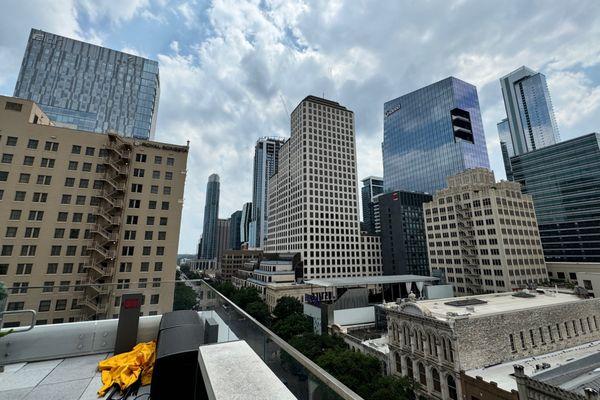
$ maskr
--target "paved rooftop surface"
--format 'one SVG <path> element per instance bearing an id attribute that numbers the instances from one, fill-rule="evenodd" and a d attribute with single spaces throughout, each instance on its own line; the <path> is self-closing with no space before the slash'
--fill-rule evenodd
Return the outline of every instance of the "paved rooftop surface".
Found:
<path id="1" fill-rule="evenodd" d="M 305 281 L 306 284 L 327 287 L 340 287 L 366 285 L 387 284 L 397 283 L 414 282 L 429 282 L 438 281 L 438 278 L 425 276 L 413 275 L 390 275 L 386 276 L 373 276 L 353 277 L 331 278 L 313 279 Z"/>
<path id="2" fill-rule="evenodd" d="M 582 369 L 580 363 L 583 362 L 589 365 L 594 362 L 599 362 L 598 357 L 600 353 L 600 341 L 590 342 L 590 343 L 555 352 L 533 357 L 511 361 L 489 367 L 469 370 L 464 373 L 474 378 L 479 376 L 488 382 L 496 382 L 500 388 L 508 391 L 517 390 L 517 385 L 513 376 L 514 370 L 514 365 L 518 364 L 524 366 L 524 373 L 528 376 L 550 384 L 557 385 L 567 390 L 577 390 L 583 381 L 588 383 L 595 378 L 600 379 L 598 376 L 592 376 L 595 368 Z M 546 363 L 550 365 L 548 369 L 536 369 L 536 365 L 540 365 Z"/>
<path id="3" fill-rule="evenodd" d="M 425 313 L 430 315 L 435 318 L 446 321 L 459 317 L 479 317 L 493 314 L 510 312 L 555 305 L 563 304 L 571 302 L 582 301 L 580 297 L 570 293 L 547 291 L 544 293 L 537 293 L 532 297 L 521 297 L 513 296 L 513 292 L 480 295 L 449 298 L 444 299 L 422 300 L 413 303 Z M 476 300 L 472 303 L 479 303 L 481 304 L 463 305 L 465 306 L 448 304 L 449 302 L 464 301 L 470 300 Z M 396 303 L 387 303 L 386 308 L 397 308 Z"/>
<path id="4" fill-rule="evenodd" d="M 98 400 L 97 391 L 102 385 L 100 375 L 97 369 L 98 362 L 108 357 L 109 353 L 100 354 L 37 362 L 10 364 L 5 366 L 5 371 L 0 374 L 0 400 Z M 139 388 L 138 395 L 149 392 L 150 385 Z"/>

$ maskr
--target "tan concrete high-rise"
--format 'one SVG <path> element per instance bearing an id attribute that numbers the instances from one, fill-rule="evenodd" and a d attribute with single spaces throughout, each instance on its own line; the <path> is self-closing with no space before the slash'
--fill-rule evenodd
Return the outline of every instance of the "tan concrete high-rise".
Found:
<path id="1" fill-rule="evenodd" d="M 117 317 L 119 311 L 121 294 L 131 292 L 144 293 L 143 315 L 158 314 L 172 310 L 173 285 L 161 283 L 175 279 L 175 273 L 186 170 L 188 147 L 148 141 L 139 141 L 112 134 L 99 134 L 54 126 L 37 105 L 30 101 L 0 95 L 0 227 L 0 279 L 9 289 L 8 310 L 33 309 L 37 311 L 38 323 L 52 323 Z M 18 322 L 7 318 L 9 326 Z"/>
<path id="2" fill-rule="evenodd" d="M 304 266 L 304 278 L 324 278 L 381 275 L 381 257 L 379 237 L 360 234 L 357 185 L 354 113 L 339 103 L 309 95 L 296 107 L 291 116 L 291 137 L 280 147 L 278 171 L 269 179 L 268 192 L 268 230 L 266 251 L 274 253 L 300 253 Z"/>
<path id="3" fill-rule="evenodd" d="M 506 181 L 496 182 L 493 172 L 484 168 L 474 168 L 447 178 L 448 187 L 437 192 L 433 197 L 433 201 L 423 205 L 425 217 L 430 270 L 442 270 L 449 284 L 453 284 L 456 295 L 503 292 L 525 287 L 529 283 L 539 283 L 547 280 L 547 272 L 544 260 L 535 212 L 531 196 L 522 194 L 520 184 Z"/>

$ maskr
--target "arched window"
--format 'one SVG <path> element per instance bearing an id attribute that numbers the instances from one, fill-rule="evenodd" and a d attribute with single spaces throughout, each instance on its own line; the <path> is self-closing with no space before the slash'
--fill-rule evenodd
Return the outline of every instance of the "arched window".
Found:
<path id="1" fill-rule="evenodd" d="M 420 384 L 421 384 L 426 387 L 427 385 L 426 371 L 424 366 L 420 361 L 418 364 L 419 380 Z"/>
<path id="2" fill-rule="evenodd" d="M 433 368 L 432 371 L 432 375 L 433 387 L 434 391 L 439 392 L 441 392 L 441 385 L 439 371 L 438 373 L 437 369 Z"/>
<path id="3" fill-rule="evenodd" d="M 413 330 L 413 335 L 415 339 L 415 344 L 416 350 L 419 350 L 419 336 L 417 331 L 415 330 Z"/>
<path id="4" fill-rule="evenodd" d="M 448 375 L 447 378 L 448 394 L 450 399 L 455 400 L 457 400 L 457 395 L 456 384 L 455 380 L 452 375 Z"/>
<path id="5" fill-rule="evenodd" d="M 449 353 L 450 361 L 453 362 L 454 362 L 454 356 L 453 351 L 452 344 L 451 340 L 448 340 Z"/>
<path id="6" fill-rule="evenodd" d="M 428 333 L 427 336 L 428 348 L 428 352 L 431 356 L 433 354 L 432 339 L 432 335 Z"/>
<path id="7" fill-rule="evenodd" d="M 402 368 L 401 361 L 401 357 L 399 353 L 395 353 L 396 369 L 397 373 L 402 374 Z"/>
<path id="8" fill-rule="evenodd" d="M 406 357 L 407 373 L 407 377 L 410 379 L 414 379 L 413 366 L 412 361 L 410 357 Z"/>

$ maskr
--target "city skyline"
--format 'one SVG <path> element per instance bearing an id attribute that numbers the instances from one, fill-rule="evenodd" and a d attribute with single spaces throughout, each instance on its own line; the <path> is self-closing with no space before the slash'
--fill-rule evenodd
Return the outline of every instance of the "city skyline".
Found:
<path id="1" fill-rule="evenodd" d="M 139 54 L 159 61 L 161 76 L 161 93 L 156 140 L 183 143 L 190 138 L 189 174 L 186 188 L 180 252 L 191 252 L 201 232 L 205 178 L 214 171 L 222 177 L 222 217 L 227 216 L 251 199 L 252 157 L 255 140 L 261 136 L 286 136 L 289 129 L 289 108 L 310 93 L 348 105 L 356 114 L 358 178 L 381 174 L 382 103 L 451 75 L 475 84 L 478 90 L 486 139 L 493 169 L 498 179 L 505 177 L 496 128 L 505 113 L 498 79 L 521 65 L 526 65 L 547 75 L 562 139 L 567 140 L 596 130 L 593 116 L 600 108 L 598 65 L 589 50 L 598 39 L 593 3 L 570 6 L 568 14 L 558 5 L 547 6 L 539 19 L 514 33 L 518 36 L 534 32 L 544 40 L 534 43 L 516 43 L 513 35 L 499 38 L 488 31 L 504 31 L 506 22 L 513 14 L 483 5 L 467 9 L 464 4 L 448 5 L 454 9 L 436 10 L 427 5 L 414 5 L 408 14 L 446 13 L 451 26 L 467 12 L 478 15 L 476 25 L 467 33 L 454 31 L 449 38 L 447 29 L 434 21 L 425 28 L 414 28 L 421 36 L 416 39 L 400 35 L 399 21 L 369 14 L 377 11 L 355 8 L 353 24 L 380 17 L 382 26 L 367 28 L 370 39 L 351 35 L 331 46 L 336 30 L 348 30 L 341 17 L 351 11 L 345 5 L 332 9 L 309 4 L 294 11 L 275 7 L 269 12 L 281 18 L 269 18 L 259 6 L 244 4 L 244 11 L 252 16 L 245 21 L 224 2 L 195 8 L 189 3 L 178 3 L 172 14 L 161 12 L 153 2 L 120 9 L 85 4 L 45 9 L 28 6 L 26 11 L 13 7 L 1 17 L 5 39 L 0 39 L 0 50 L 6 61 L 0 70 L 0 93 L 10 95 L 14 88 L 30 29 L 35 28 L 96 43 L 116 50 Z M 275 49 L 281 44 L 290 51 L 284 69 L 274 66 L 268 59 L 283 56 Z M 235 46 L 230 53 L 213 38 L 229 44 L 239 33 L 249 47 Z M 233 60 L 232 72 L 237 78 L 223 79 L 217 67 Z M 421 39 L 419 49 L 410 48 L 400 57 L 396 57 L 398 46 Z M 270 28 L 269 35 L 252 37 L 253 22 Z M 311 31 L 311 19 L 328 26 L 318 35 Z M 398 33 L 398 40 L 392 43 L 380 39 L 392 32 Z M 222 16 L 229 13 L 232 30 L 224 29 Z M 558 26 L 551 22 L 552 15 L 567 15 Z M 532 15 L 541 11 L 526 4 L 523 8 Z M 476 37 L 470 34 L 475 27 L 485 33 Z M 456 62 L 442 63 L 451 55 Z M 215 63 L 202 61 L 214 57 Z M 297 74 L 303 79 L 288 79 Z M 206 90 L 211 96 L 201 96 Z"/>

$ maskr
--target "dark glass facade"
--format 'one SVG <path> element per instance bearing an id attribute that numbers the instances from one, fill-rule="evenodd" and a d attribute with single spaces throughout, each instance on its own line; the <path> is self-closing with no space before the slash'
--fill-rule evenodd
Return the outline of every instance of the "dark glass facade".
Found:
<path id="1" fill-rule="evenodd" d="M 383 265 L 383 275 L 400 275 L 405 274 L 430 275 L 427 250 L 426 232 L 423 214 L 423 203 L 432 201 L 432 195 L 423 193 L 400 191 L 396 191 L 379 195 L 377 199 L 379 207 L 381 230 L 380 234 Z"/>
<path id="2" fill-rule="evenodd" d="M 532 195 L 536 212 L 545 259 L 554 262 L 600 262 L 600 134 L 593 133 L 510 158 L 514 180 L 523 185 L 523 192 Z"/>
<path id="3" fill-rule="evenodd" d="M 13 96 L 35 101 L 50 118 L 59 125 L 81 130 L 103 133 L 111 130 L 123 136 L 145 139 L 153 139 L 160 91 L 158 63 L 155 61 L 56 35 L 32 28 Z"/>
<path id="4" fill-rule="evenodd" d="M 218 174 L 211 174 L 207 184 L 206 198 L 204 212 L 201 255 L 201 259 L 212 259 L 216 258 L 218 250 L 218 235 L 219 237 L 218 226 L 219 200 L 220 194 L 220 182 Z"/>
<path id="5" fill-rule="evenodd" d="M 490 168 L 480 111 L 476 87 L 453 77 L 445 79 L 385 103 L 384 108 L 384 136 L 383 145 L 384 190 L 405 190 L 432 193 L 446 186 L 446 178 L 470 168 L 481 167 Z"/>
<path id="6" fill-rule="evenodd" d="M 363 223 L 362 230 L 363 230 L 371 234 L 377 233 L 379 229 L 378 223 L 376 221 L 375 209 L 374 205 L 373 198 L 383 192 L 383 182 L 382 178 L 373 177 L 369 177 L 362 180 L 363 186 L 361 189 L 361 196 L 363 216 Z"/>
<path id="7" fill-rule="evenodd" d="M 242 214 L 242 210 L 238 210 L 231 214 L 229 226 L 229 233 L 228 237 L 229 241 L 228 249 L 237 250 L 241 249 L 241 232 Z"/>

